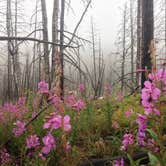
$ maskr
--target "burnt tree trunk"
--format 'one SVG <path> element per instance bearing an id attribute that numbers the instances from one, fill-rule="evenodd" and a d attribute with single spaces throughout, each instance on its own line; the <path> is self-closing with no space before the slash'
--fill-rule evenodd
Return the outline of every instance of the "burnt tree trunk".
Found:
<path id="1" fill-rule="evenodd" d="M 127 13 L 127 6 L 125 3 L 125 7 L 123 17 L 123 45 L 122 43 L 123 51 L 122 59 L 121 70 L 121 75 L 122 79 L 121 86 L 121 90 L 123 93 L 124 89 L 124 80 L 125 66 L 126 51 L 126 19 L 127 15 L 126 17 Z"/>
<path id="2" fill-rule="evenodd" d="M 134 79 L 134 32 L 133 17 L 133 0 L 130 0 L 130 25 L 131 33 L 130 31 L 131 35 L 131 79 L 133 85 Z"/>
<path id="3" fill-rule="evenodd" d="M 61 9 L 60 24 L 60 58 L 61 72 L 62 72 L 60 78 L 60 83 L 61 93 L 61 97 L 65 96 L 64 95 L 64 21 L 65 5 L 65 0 L 62 0 L 61 3 Z"/>
<path id="4" fill-rule="evenodd" d="M 142 59 L 142 69 L 148 69 L 146 70 L 151 71 L 152 68 L 151 55 L 150 45 L 154 38 L 154 25 L 153 8 L 153 0 L 143 0 L 142 3 L 142 18 L 143 16 L 142 25 L 143 29 L 142 34 L 142 43 L 143 47 L 142 54 L 143 52 Z M 144 87 L 144 83 L 146 80 L 146 74 L 144 71 L 142 74 L 141 85 L 142 89 Z"/>
<path id="5" fill-rule="evenodd" d="M 141 57 L 142 53 L 141 55 L 142 51 L 141 42 L 142 38 L 141 31 L 141 26 L 142 28 L 141 24 L 142 20 L 141 22 L 142 19 L 141 14 L 142 9 L 141 11 L 142 5 L 142 0 L 138 0 L 137 5 L 137 51 L 136 64 L 136 68 L 137 70 L 141 68 Z M 140 84 L 140 76 L 138 71 L 136 74 L 136 86 L 139 86 Z"/>
<path id="6" fill-rule="evenodd" d="M 10 49 L 11 51 L 11 42 L 9 39 L 7 42 L 8 60 L 8 64 L 7 66 L 8 70 L 7 68 L 8 72 L 7 85 L 7 98 L 9 101 L 12 97 L 12 69 L 11 54 Z M 9 38 L 11 35 L 11 0 L 7 0 L 7 4 L 6 19 L 7 35 Z"/>

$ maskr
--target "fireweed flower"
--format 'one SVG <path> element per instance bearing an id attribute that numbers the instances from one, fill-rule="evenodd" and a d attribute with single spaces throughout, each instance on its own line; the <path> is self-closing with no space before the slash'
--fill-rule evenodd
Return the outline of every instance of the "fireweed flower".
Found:
<path id="1" fill-rule="evenodd" d="M 154 113 L 156 115 L 160 115 L 160 111 L 157 109 L 155 107 L 153 103 L 148 103 L 150 104 L 146 107 L 144 109 L 145 114 L 148 115 L 152 113 Z"/>
<path id="2" fill-rule="evenodd" d="M 71 129 L 70 121 L 70 117 L 71 116 L 68 115 L 64 116 L 62 124 L 62 127 L 64 131 L 70 131 Z"/>
<path id="3" fill-rule="evenodd" d="M 145 81 L 144 86 L 145 86 L 142 90 L 142 92 L 141 97 L 143 101 L 157 100 L 161 92 L 156 86 L 155 84 L 150 82 L 151 81 Z"/>
<path id="4" fill-rule="evenodd" d="M 85 91 L 85 87 L 84 84 L 80 83 L 78 87 L 80 93 L 83 93 Z"/>
<path id="5" fill-rule="evenodd" d="M 123 137 L 122 145 L 121 149 L 124 151 L 125 151 L 128 145 L 133 145 L 134 143 L 133 135 L 129 133 L 130 134 L 125 134 Z"/>
<path id="6" fill-rule="evenodd" d="M 28 149 L 35 148 L 40 145 L 39 141 L 39 137 L 35 134 L 36 135 L 32 135 L 28 138 L 26 138 L 26 142 L 27 146 Z"/>
<path id="7" fill-rule="evenodd" d="M 54 115 L 44 124 L 43 128 L 45 129 L 49 129 L 49 128 L 53 129 L 57 129 L 61 127 L 63 127 L 61 128 L 65 131 L 70 131 L 71 129 L 70 121 L 70 117 L 69 115 L 65 115 L 63 118 L 61 115 Z"/>
<path id="8" fill-rule="evenodd" d="M 146 137 L 146 133 L 145 135 L 147 124 L 147 117 L 144 115 L 139 115 L 136 120 L 136 122 L 138 125 L 138 129 L 137 138 L 139 145 L 144 146 L 145 146 L 145 141 L 144 141 Z"/>
<path id="9" fill-rule="evenodd" d="M 50 153 L 51 149 L 56 150 L 56 143 L 54 138 L 49 132 L 49 134 L 44 137 L 43 137 L 42 141 L 44 145 L 43 149 L 42 147 L 42 152 L 43 154 L 47 154 Z"/>
<path id="10" fill-rule="evenodd" d="M 166 70 L 165 69 L 161 69 L 156 73 L 150 73 L 148 76 L 148 78 L 152 80 L 153 81 L 162 81 L 166 86 Z"/>
<path id="11" fill-rule="evenodd" d="M 3 165 L 9 164 L 11 161 L 11 157 L 9 153 L 8 153 L 6 149 L 1 149 L 0 152 L 0 164 Z"/>
<path id="12" fill-rule="evenodd" d="M 134 111 L 131 109 L 130 109 L 126 111 L 125 114 L 126 118 L 130 118 L 131 116 L 132 114 L 133 116 Z"/>
<path id="13" fill-rule="evenodd" d="M 72 107 L 76 101 L 75 97 L 72 93 L 68 98 L 66 102 L 67 106 L 67 107 L 72 108 Z"/>
<path id="14" fill-rule="evenodd" d="M 84 101 L 80 99 L 80 100 L 77 101 L 73 106 L 75 110 L 79 111 L 83 109 L 84 109 L 85 105 Z"/>
<path id="15" fill-rule="evenodd" d="M 25 105 L 26 101 L 26 97 L 20 97 L 17 102 L 17 105 L 22 106 L 20 105 Z"/>
<path id="16" fill-rule="evenodd" d="M 113 166 L 124 166 L 124 159 L 122 157 L 121 159 L 114 161 Z"/>
<path id="17" fill-rule="evenodd" d="M 18 120 L 17 119 L 16 123 L 14 123 L 17 127 L 18 128 L 14 128 L 13 131 L 13 132 L 15 136 L 16 137 L 20 136 L 26 129 L 25 128 L 25 123 Z"/>
<path id="18" fill-rule="evenodd" d="M 48 83 L 47 83 L 43 81 L 42 81 L 38 83 L 38 92 L 42 94 L 48 94 L 49 92 L 49 87 Z"/>
<path id="19" fill-rule="evenodd" d="M 62 116 L 60 115 L 52 115 L 52 116 L 43 126 L 44 129 L 49 129 L 49 128 L 53 129 L 57 129 L 61 127 L 62 120 Z"/>
<path id="20" fill-rule="evenodd" d="M 117 129 L 121 128 L 120 127 L 117 121 L 112 121 L 112 128 Z"/>

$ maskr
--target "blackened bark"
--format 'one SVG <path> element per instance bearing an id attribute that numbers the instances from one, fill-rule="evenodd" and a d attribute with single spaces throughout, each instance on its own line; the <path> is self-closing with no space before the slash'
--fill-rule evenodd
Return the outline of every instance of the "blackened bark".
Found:
<path id="1" fill-rule="evenodd" d="M 142 18 L 143 16 L 142 25 L 143 29 L 142 36 L 143 54 L 142 59 L 142 69 L 148 69 L 146 70 L 151 71 L 152 67 L 151 57 L 151 53 L 150 48 L 151 42 L 154 38 L 154 25 L 153 8 L 153 0 L 143 0 L 142 3 Z M 146 74 L 144 71 L 142 74 L 141 85 L 142 89 L 144 87 L 144 83 L 146 80 Z"/>
<path id="2" fill-rule="evenodd" d="M 64 45 L 63 47 L 64 43 L 64 21 L 65 5 L 65 0 L 62 0 L 61 3 L 61 9 L 60 24 L 60 58 L 61 72 L 62 72 L 60 78 L 60 83 L 61 93 L 61 97 L 65 96 L 64 95 Z"/>
<path id="3" fill-rule="evenodd" d="M 142 18 L 141 16 L 142 0 L 138 0 L 137 5 L 137 51 L 136 64 L 136 68 L 137 70 L 141 68 L 141 57 L 142 53 L 141 55 L 142 50 L 141 43 L 142 38 L 141 31 L 141 26 L 142 28 L 141 23 Z M 138 71 L 136 74 L 136 86 L 139 86 L 140 80 L 140 76 Z"/>

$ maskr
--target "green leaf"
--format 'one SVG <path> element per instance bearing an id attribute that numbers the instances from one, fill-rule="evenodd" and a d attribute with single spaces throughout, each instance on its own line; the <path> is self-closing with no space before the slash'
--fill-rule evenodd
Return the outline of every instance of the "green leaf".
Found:
<path id="1" fill-rule="evenodd" d="M 146 129 L 146 131 L 150 134 L 152 138 L 156 141 L 158 140 L 158 136 L 157 135 L 154 131 L 150 129 Z"/>
<path id="2" fill-rule="evenodd" d="M 150 163 L 152 166 L 156 166 L 159 162 L 159 161 L 156 156 L 152 154 L 149 152 L 148 155 L 149 157 Z"/>
<path id="3" fill-rule="evenodd" d="M 130 154 L 127 153 L 127 156 L 130 162 L 130 166 L 135 166 L 135 164 L 133 160 L 130 155 Z"/>

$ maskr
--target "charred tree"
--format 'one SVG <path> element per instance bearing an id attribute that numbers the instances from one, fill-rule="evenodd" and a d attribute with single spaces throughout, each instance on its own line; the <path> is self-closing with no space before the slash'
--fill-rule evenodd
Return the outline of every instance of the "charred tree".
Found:
<path id="1" fill-rule="evenodd" d="M 60 23 L 60 58 L 61 72 L 62 72 L 60 76 L 60 83 L 61 93 L 61 97 L 65 96 L 64 95 L 64 22 L 65 6 L 65 0 L 62 0 L 61 3 L 61 8 Z"/>
<path id="2" fill-rule="evenodd" d="M 122 58 L 121 71 L 121 75 L 122 79 L 121 84 L 121 90 L 123 93 L 124 89 L 124 80 L 125 66 L 126 51 L 126 24 L 127 10 L 127 4 L 125 4 L 125 7 L 123 17 L 123 42 L 122 40 L 123 44 L 122 42 L 123 52 Z"/>
<path id="3" fill-rule="evenodd" d="M 141 68 L 141 54 L 142 50 L 141 43 L 142 37 L 141 29 L 142 25 L 141 27 L 142 18 L 141 13 L 142 9 L 141 11 L 142 5 L 142 0 L 138 0 L 137 3 L 137 51 L 136 64 L 136 68 L 137 70 Z M 139 86 L 140 80 L 140 76 L 138 72 L 136 74 L 136 86 Z"/>
<path id="4" fill-rule="evenodd" d="M 133 0 L 130 0 L 130 26 L 131 40 L 131 80 L 133 84 L 134 81 L 134 33 L 133 18 Z"/>
<path id="5" fill-rule="evenodd" d="M 146 70 L 151 71 L 152 68 L 151 53 L 150 47 L 152 42 L 154 38 L 154 25 L 153 8 L 153 0 L 143 0 L 142 3 L 142 29 L 143 27 L 142 36 L 142 44 L 143 48 L 142 53 L 142 69 L 148 69 Z M 142 74 L 141 85 L 142 89 L 144 87 L 144 83 L 146 80 L 146 74 L 144 71 Z"/>

